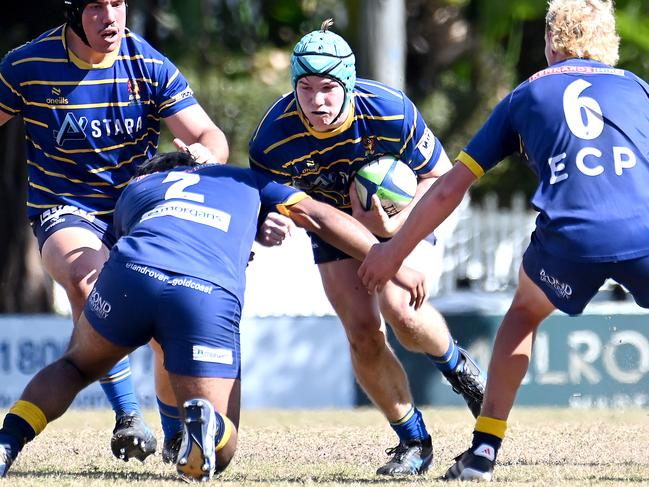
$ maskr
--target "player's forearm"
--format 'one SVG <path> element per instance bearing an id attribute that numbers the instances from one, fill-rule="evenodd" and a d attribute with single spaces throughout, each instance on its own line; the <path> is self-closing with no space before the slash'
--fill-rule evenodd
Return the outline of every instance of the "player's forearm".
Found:
<path id="1" fill-rule="evenodd" d="M 361 224 L 349 215 L 340 211 L 329 205 L 309 199 L 306 199 L 290 208 L 290 218 L 299 226 L 317 235 L 328 243 L 336 247 L 351 256 L 362 261 L 371 248 L 379 240 Z"/>
<path id="2" fill-rule="evenodd" d="M 226 163 L 229 156 L 229 147 L 224 133 L 217 127 L 214 124 L 213 126 L 205 129 L 199 136 L 197 141 L 209 149 L 218 162 Z"/>
<path id="3" fill-rule="evenodd" d="M 426 194 L 437 178 L 433 177 L 427 177 L 429 178 L 420 179 L 418 182 L 414 197 L 410 204 L 394 216 L 391 218 L 396 220 L 397 228 L 401 228 L 417 204 L 423 197 Z"/>

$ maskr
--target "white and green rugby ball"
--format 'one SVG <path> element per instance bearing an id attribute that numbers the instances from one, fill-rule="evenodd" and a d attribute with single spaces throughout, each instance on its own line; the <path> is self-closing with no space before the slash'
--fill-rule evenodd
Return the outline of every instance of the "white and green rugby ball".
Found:
<path id="1" fill-rule="evenodd" d="M 355 177 L 355 184 L 360 203 L 366 211 L 372 207 L 372 195 L 377 194 L 383 208 L 389 216 L 395 215 L 410 203 L 414 197 L 417 186 L 417 177 L 410 167 L 395 156 L 386 155 L 373 160 L 359 169 Z"/>

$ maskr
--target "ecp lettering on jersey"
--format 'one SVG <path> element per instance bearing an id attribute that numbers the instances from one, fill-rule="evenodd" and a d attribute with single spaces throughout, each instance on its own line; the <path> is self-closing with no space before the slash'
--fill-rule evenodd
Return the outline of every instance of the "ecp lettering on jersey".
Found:
<path id="1" fill-rule="evenodd" d="M 577 79 L 569 84 L 565 89 L 563 95 L 563 109 L 566 123 L 571 133 L 580 140 L 596 140 L 604 131 L 605 127 L 602 109 L 597 100 L 589 96 L 584 92 L 593 85 L 584 79 Z M 579 149 L 575 157 L 574 163 L 577 169 L 586 176 L 595 177 L 606 172 L 606 167 L 600 163 L 602 159 L 613 160 L 613 168 L 617 176 L 621 176 L 625 169 L 633 168 L 636 164 L 637 158 L 635 154 L 629 147 L 619 146 L 612 146 L 611 153 L 604 153 L 595 146 L 586 146 Z M 569 175 L 564 172 L 566 165 L 564 161 L 567 157 L 566 152 L 549 157 L 548 162 L 551 171 L 550 184 L 555 184 L 568 179 Z"/>

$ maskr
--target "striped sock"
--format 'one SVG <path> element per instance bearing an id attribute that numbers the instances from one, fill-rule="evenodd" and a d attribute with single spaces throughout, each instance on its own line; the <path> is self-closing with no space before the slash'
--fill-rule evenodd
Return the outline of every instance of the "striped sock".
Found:
<path id="1" fill-rule="evenodd" d="M 406 443 L 413 440 L 424 440 L 429 436 L 420 411 L 413 405 L 406 415 L 397 421 L 389 423 L 390 425 L 398 436 L 401 443 Z"/>
<path id="2" fill-rule="evenodd" d="M 181 432 L 183 426 L 179 411 L 176 406 L 169 405 L 164 403 L 157 396 L 157 402 L 165 441 L 167 441 L 174 437 L 176 433 Z"/>
<path id="3" fill-rule="evenodd" d="M 449 346 L 446 352 L 441 356 L 435 356 L 427 354 L 428 357 L 442 373 L 446 373 L 453 372 L 458 366 L 460 359 L 460 355 L 459 350 L 453 338 L 449 334 Z"/>
<path id="4" fill-rule="evenodd" d="M 134 412 L 140 414 L 140 409 L 135 395 L 135 391 L 131 373 L 129 357 L 125 357 L 112 368 L 105 377 L 100 379 L 100 384 L 113 410 L 117 415 Z"/>

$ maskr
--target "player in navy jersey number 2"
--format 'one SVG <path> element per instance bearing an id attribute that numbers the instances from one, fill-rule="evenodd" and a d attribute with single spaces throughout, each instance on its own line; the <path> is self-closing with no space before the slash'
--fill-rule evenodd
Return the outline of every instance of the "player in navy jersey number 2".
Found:
<path id="1" fill-rule="evenodd" d="M 331 21 L 325 21 L 321 30 L 308 33 L 295 46 L 291 60 L 291 73 L 294 92 L 282 97 L 267 111 L 250 141 L 250 167 L 280 182 L 299 188 L 318 200 L 350 213 L 378 237 L 389 237 L 397 230 L 409 213 L 411 206 L 389 218 L 376 198 L 372 209 L 364 212 L 351 185 L 356 171 L 370 160 L 383 154 L 395 155 L 409 165 L 418 176 L 417 200 L 438 176 L 450 169 L 450 163 L 440 143 L 427 126 L 417 109 L 404 93 L 378 82 L 356 78 L 354 55 L 345 39 L 328 30 Z M 356 275 L 360 263 L 311 234 L 314 255 L 327 297 L 341 320 L 348 338 L 356 378 L 369 397 L 383 413 L 399 438 L 399 445 L 388 450 L 391 459 L 376 472 L 385 475 L 421 474 L 428 469 L 432 460 L 432 443 L 420 411 L 415 407 L 404 369 L 387 341 L 383 316 L 403 346 L 410 350 L 426 354 L 467 402 L 473 414 L 477 416 L 482 400 L 484 376 L 465 351 L 456 345 L 442 316 L 428 303 L 418 310 L 407 307 L 407 294 L 395 286 L 389 284 L 379 296 L 369 296 Z M 270 217 L 260 232 L 261 243 L 272 244 L 281 242 L 287 226 L 277 217 Z"/>
<path id="2" fill-rule="evenodd" d="M 115 239 L 111 225 L 115 201 L 139 164 L 156 154 L 162 118 L 174 136 L 177 147 L 190 151 L 202 161 L 227 161 L 228 149 L 225 137 L 198 104 L 185 78 L 169 60 L 125 27 L 127 5 L 125 0 L 61 0 L 68 23 L 52 29 L 30 42 L 9 52 L 0 63 L 0 126 L 15 116 L 21 116 L 25 127 L 28 171 L 28 215 L 38 241 L 44 267 L 65 290 L 70 302 L 74 322 L 78 319 L 88 295 Z M 117 416 L 111 447 L 115 455 L 126 460 L 134 456 L 142 460 L 156 449 L 156 440 L 142 420 L 134 393 L 128 358 L 117 364 L 100 382 Z M 158 364 L 156 386 L 166 438 L 172 437 L 181 427 L 165 373 Z"/>
<path id="3" fill-rule="evenodd" d="M 448 480 L 490 480 L 515 396 L 529 365 L 535 332 L 544 318 L 556 309 L 571 315 L 579 315 L 607 278 L 612 278 L 626 287 L 641 307 L 649 307 L 649 85 L 631 72 L 613 67 L 618 59 L 619 41 L 611 2 L 598 0 L 550 0 L 546 17 L 545 53 L 549 67 L 531 76 L 502 100 L 458 158 L 459 163 L 428 191 L 391 242 L 374 247 L 358 273 L 370 290 L 379 290 L 412 247 L 442 222 L 458 204 L 472 183 L 506 156 L 520 150 L 541 180 L 531 201 L 539 213 L 530 244 L 523 257 L 517 292 L 496 336 L 482 410 L 475 427 L 472 445 L 445 474 Z"/>
<path id="4" fill-rule="evenodd" d="M 80 390 L 103 373 L 125 354 L 155 338 L 164 350 L 164 359 L 178 403 L 183 405 L 184 429 L 176 463 L 178 472 L 187 479 L 206 480 L 229 465 L 236 447 L 239 421 L 241 359 L 239 329 L 249 254 L 256 234 L 259 212 L 274 209 L 358 259 L 362 258 L 377 240 L 370 232 L 350 216 L 251 170 L 218 164 L 199 165 L 189 154 L 180 152 L 156 156 L 140 168 L 140 176 L 125 189 L 116 206 L 114 224 L 118 240 L 91 293 L 74 331 L 69 348 L 63 357 L 39 372 L 28 385 L 20 398 L 21 408 L 12 410 L 5 418 L 0 435 L 0 476 L 4 476 L 25 442 L 63 413 Z M 410 298 L 409 304 L 419 308 L 426 296 L 424 275 L 405 268 L 398 273 L 397 280 Z"/>

